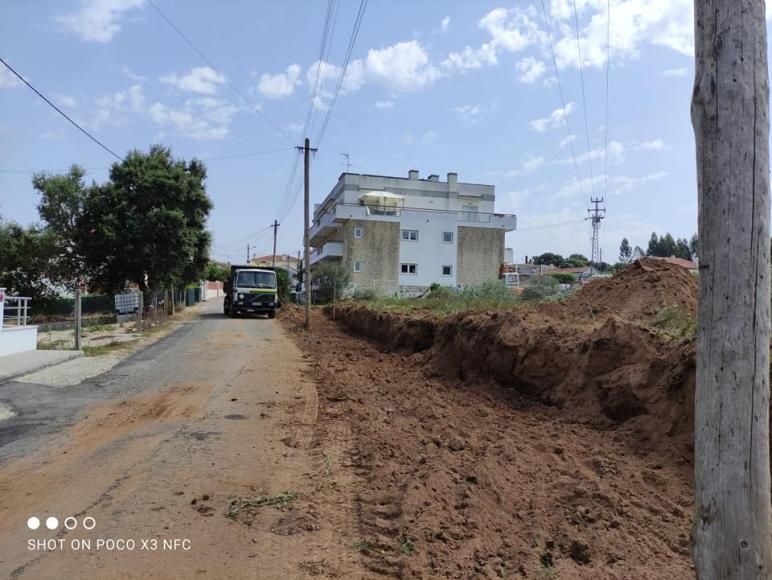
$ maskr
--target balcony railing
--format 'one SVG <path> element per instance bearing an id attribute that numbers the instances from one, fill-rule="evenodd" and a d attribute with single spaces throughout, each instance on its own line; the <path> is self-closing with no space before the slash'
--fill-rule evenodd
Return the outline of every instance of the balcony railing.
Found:
<path id="1" fill-rule="evenodd" d="M 30 312 L 29 304 L 31 300 L 31 297 L 6 296 L 5 295 L 3 325 L 4 326 L 10 327 L 15 326 L 27 326 Z"/>

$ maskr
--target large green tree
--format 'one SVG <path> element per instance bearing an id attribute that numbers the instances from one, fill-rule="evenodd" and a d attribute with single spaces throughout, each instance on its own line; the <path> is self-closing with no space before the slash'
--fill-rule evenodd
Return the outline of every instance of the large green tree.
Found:
<path id="1" fill-rule="evenodd" d="M 36 175 L 33 182 L 42 197 L 39 209 L 41 216 L 73 260 L 68 266 L 70 274 L 83 272 L 92 287 L 107 291 L 120 291 L 129 281 L 138 284 L 141 289 L 160 288 L 173 284 L 185 284 L 199 279 L 207 269 L 211 236 L 206 229 L 206 220 L 213 206 L 205 190 L 206 168 L 199 160 L 188 162 L 174 158 L 170 150 L 160 146 L 153 146 L 148 153 L 132 150 L 123 161 L 112 166 L 109 180 L 102 184 L 83 185 L 83 171 L 75 167 L 66 176 Z"/>
<path id="2" fill-rule="evenodd" d="M 59 251 L 54 237 L 48 230 L 35 226 L 25 228 L 17 224 L 0 220 L 0 287 L 6 287 L 10 294 L 31 297 L 36 304 L 55 297 L 57 288 L 55 283 L 56 273 L 54 269 Z"/>

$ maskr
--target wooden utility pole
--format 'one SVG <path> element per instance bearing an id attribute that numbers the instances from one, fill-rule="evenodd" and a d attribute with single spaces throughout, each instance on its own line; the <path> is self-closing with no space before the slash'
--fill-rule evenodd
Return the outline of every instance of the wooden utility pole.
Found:
<path id="1" fill-rule="evenodd" d="M 249 258 L 250 249 L 250 245 L 248 242 L 247 246 L 246 257 L 246 264 L 250 263 L 249 262 L 250 256 Z"/>
<path id="2" fill-rule="evenodd" d="M 75 322 L 74 335 L 74 350 L 79 351 L 81 350 L 82 324 L 82 307 L 81 288 L 79 284 L 75 290 L 74 305 Z"/>
<path id="3" fill-rule="evenodd" d="M 696 141 L 699 211 L 700 272 L 695 407 L 695 478 L 694 558 L 699 580 L 731 580 L 764 579 L 772 577 L 769 433 L 770 238 L 769 157 L 769 98 L 765 3 L 761 0 L 700 0 L 695 3 L 695 81 L 691 113 Z"/>
<path id="4" fill-rule="evenodd" d="M 306 329 L 310 329 L 311 280 L 310 277 L 310 238 L 309 234 L 310 226 L 310 152 L 317 150 L 310 148 L 310 140 L 306 138 L 303 147 L 297 147 L 304 152 L 304 270 L 305 300 L 305 320 L 304 325 Z"/>
<path id="5" fill-rule="evenodd" d="M 276 257 L 276 253 L 277 235 L 279 224 L 277 220 L 275 220 L 273 225 L 271 226 L 274 230 L 273 239 L 273 248 L 272 267 L 275 268 Z"/>

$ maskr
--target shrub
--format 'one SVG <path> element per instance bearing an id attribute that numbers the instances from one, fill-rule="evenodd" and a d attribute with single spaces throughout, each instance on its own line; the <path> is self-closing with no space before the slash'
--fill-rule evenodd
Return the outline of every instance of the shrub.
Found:
<path id="1" fill-rule="evenodd" d="M 576 282 L 576 277 L 574 274 L 562 272 L 556 272 L 548 274 L 552 277 L 556 279 L 559 283 L 564 284 L 572 284 Z"/>
<path id="2" fill-rule="evenodd" d="M 359 288 L 355 289 L 351 297 L 356 300 L 374 300 L 378 297 L 375 289 L 369 288 Z"/>
<path id="3" fill-rule="evenodd" d="M 545 276 L 539 276 L 532 278 L 524 289 L 521 295 L 521 299 L 525 301 L 541 300 L 556 295 L 559 291 L 558 287 L 559 283 L 555 277 L 547 275 Z"/>

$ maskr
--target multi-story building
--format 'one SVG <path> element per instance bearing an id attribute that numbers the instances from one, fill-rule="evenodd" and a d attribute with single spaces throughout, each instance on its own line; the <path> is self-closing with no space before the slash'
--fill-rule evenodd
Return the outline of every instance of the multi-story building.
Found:
<path id="1" fill-rule="evenodd" d="M 496 279 L 505 256 L 505 233 L 516 229 L 516 216 L 494 213 L 495 190 L 493 185 L 460 183 L 456 173 L 449 173 L 444 183 L 436 174 L 420 180 L 418 171 L 411 170 L 406 178 L 344 173 L 322 203 L 316 205 L 310 235 L 312 248 L 311 269 L 325 260 L 338 260 L 350 268 L 352 289 L 373 289 L 381 295 L 415 294 L 435 283 L 450 286 L 469 286 Z"/>

